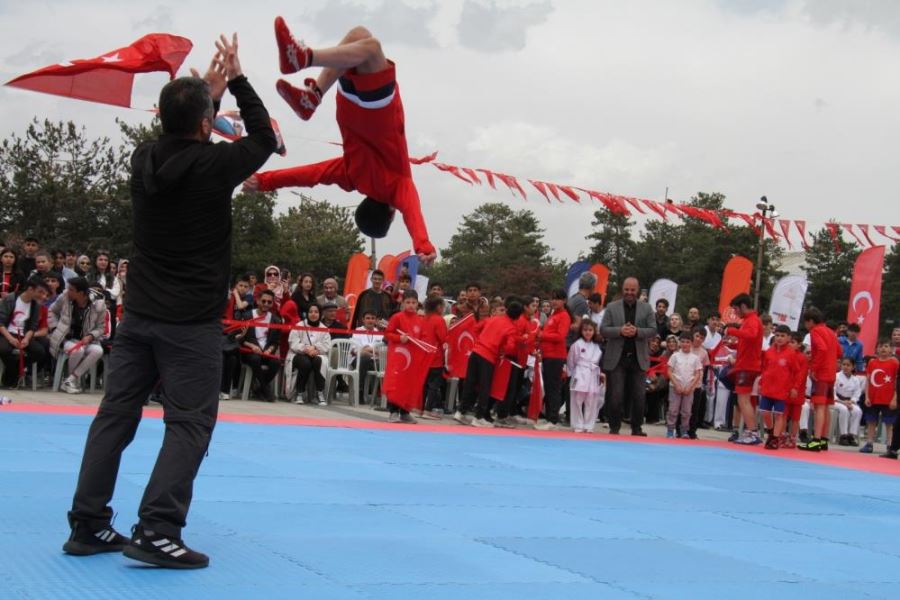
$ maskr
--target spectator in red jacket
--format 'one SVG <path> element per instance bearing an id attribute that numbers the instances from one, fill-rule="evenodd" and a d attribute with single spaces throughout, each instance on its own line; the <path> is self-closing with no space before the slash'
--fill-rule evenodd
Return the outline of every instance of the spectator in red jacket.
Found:
<path id="1" fill-rule="evenodd" d="M 842 349 L 834 331 L 826 326 L 822 312 L 814 307 L 810 307 L 803 315 L 804 325 L 809 332 L 811 354 L 809 376 L 812 382 L 810 401 L 815 412 L 814 436 L 806 443 L 798 446 L 800 450 L 815 451 L 827 451 L 830 428 L 830 406 L 834 401 L 834 386 L 838 369 L 838 362 L 842 354 Z"/>
<path id="2" fill-rule="evenodd" d="M 571 324 L 571 318 L 566 307 L 567 293 L 563 288 L 553 291 L 551 301 L 552 313 L 545 323 L 543 329 L 538 335 L 539 347 L 542 358 L 542 370 L 544 390 L 544 408 L 545 420 L 537 423 L 534 428 L 544 430 L 556 430 L 558 427 L 562 388 L 562 374 L 567 358 L 566 340 Z"/>
<path id="3" fill-rule="evenodd" d="M 732 369 L 732 375 L 734 379 L 735 391 L 738 397 L 738 405 L 744 424 L 744 435 L 739 437 L 736 430 L 731 440 L 739 444 L 752 445 L 760 444 L 762 441 L 758 433 L 755 411 L 750 399 L 755 379 L 760 375 L 762 364 L 763 326 L 757 313 L 753 308 L 752 300 L 748 294 L 740 294 L 731 301 L 730 306 L 737 310 L 742 319 L 741 325 L 727 324 L 726 335 L 732 335 L 738 338 L 738 343 L 736 359 Z"/>

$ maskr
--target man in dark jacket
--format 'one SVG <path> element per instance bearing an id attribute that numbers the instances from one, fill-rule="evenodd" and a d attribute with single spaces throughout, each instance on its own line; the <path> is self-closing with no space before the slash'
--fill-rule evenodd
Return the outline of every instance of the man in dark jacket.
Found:
<path id="1" fill-rule="evenodd" d="M 49 286 L 39 277 L 32 277 L 26 282 L 24 291 L 19 294 L 8 294 L 0 303 L 0 359 L 4 363 L 3 386 L 13 387 L 19 379 L 20 356 L 24 353 L 24 363 L 26 367 L 34 362 L 40 362 L 46 354 L 44 347 L 34 339 L 39 323 L 41 308 L 49 294 Z"/>
<path id="2" fill-rule="evenodd" d="M 83 555 L 122 550 L 130 558 L 169 568 L 206 568 L 208 557 L 185 546 L 181 536 L 192 496 L 193 482 L 210 441 L 217 414 L 221 369 L 222 328 L 219 320 L 226 304 L 231 255 L 231 196 L 235 187 L 264 164 L 277 145 L 268 113 L 240 69 L 236 34 L 230 42 L 223 35 L 216 44 L 219 50 L 204 78 L 184 77 L 171 81 L 160 91 L 159 110 L 163 133 L 158 140 L 141 144 L 133 154 L 131 188 L 134 219 L 134 247 L 129 266 L 126 317 L 117 330 L 105 395 L 90 429 L 69 520 L 73 532 L 63 548 L 69 554 Z M 122 452 L 133 438 L 142 415 L 142 405 L 157 381 L 161 381 L 165 427 L 162 447 L 144 494 L 130 542 L 111 528 L 112 499 Z M 217 105 L 227 87 L 236 100 L 250 135 L 231 144 L 209 142 Z"/>
<path id="3" fill-rule="evenodd" d="M 241 353 L 241 360 L 252 368 L 254 379 L 259 383 L 259 396 L 266 401 L 274 402 L 274 395 L 271 389 L 271 382 L 277 376 L 280 364 L 277 354 L 280 346 L 281 330 L 267 326 L 271 324 L 281 324 L 282 320 L 274 308 L 275 295 L 272 290 L 266 289 L 261 292 L 257 301 L 257 307 L 252 313 L 251 320 L 259 324 L 259 326 L 249 328 L 241 343 L 249 352 Z"/>

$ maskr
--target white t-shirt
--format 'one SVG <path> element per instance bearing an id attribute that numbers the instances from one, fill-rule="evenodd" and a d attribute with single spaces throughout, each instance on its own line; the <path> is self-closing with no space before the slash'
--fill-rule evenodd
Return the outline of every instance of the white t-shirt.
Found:
<path id="1" fill-rule="evenodd" d="M 25 334 L 25 325 L 31 310 L 31 305 L 21 300 L 21 296 L 16 299 L 15 307 L 14 307 L 12 319 L 7 329 L 14 336 Z"/>
<path id="2" fill-rule="evenodd" d="M 361 350 L 366 347 L 374 347 L 375 344 L 383 340 L 383 336 L 379 335 L 375 335 L 371 333 L 363 327 L 361 327 L 356 329 L 354 334 L 351 339 L 357 346 Z M 373 329 L 372 331 L 377 331 L 377 329 Z"/>
<path id="3" fill-rule="evenodd" d="M 678 383 L 681 388 L 685 387 L 692 382 L 697 373 L 703 370 L 700 358 L 692 352 L 683 352 L 679 350 L 672 355 L 668 361 L 668 366 L 671 371 L 674 382 Z"/>
<path id="4" fill-rule="evenodd" d="M 722 335 L 717 331 L 712 333 L 707 325 L 706 330 L 706 336 L 703 342 L 702 347 L 708 351 L 712 351 L 714 349 L 718 347 L 722 339 Z"/>
<path id="5" fill-rule="evenodd" d="M 256 339 L 261 349 L 265 350 L 269 329 L 264 327 L 256 327 L 255 330 Z M 271 322 L 272 318 L 272 313 L 270 312 L 266 313 L 264 319 L 260 317 L 258 310 L 254 313 L 254 320 L 258 321 L 261 324 L 267 324 Z"/>

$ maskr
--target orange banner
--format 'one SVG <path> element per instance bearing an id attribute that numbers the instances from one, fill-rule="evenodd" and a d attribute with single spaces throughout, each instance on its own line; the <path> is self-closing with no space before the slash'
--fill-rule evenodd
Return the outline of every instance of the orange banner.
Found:
<path id="1" fill-rule="evenodd" d="M 750 292 L 751 280 L 753 269 L 753 263 L 748 259 L 742 256 L 734 256 L 727 264 L 724 270 L 721 288 L 719 306 L 719 311 L 721 315 L 725 315 L 728 310 L 731 300 L 737 295 Z"/>

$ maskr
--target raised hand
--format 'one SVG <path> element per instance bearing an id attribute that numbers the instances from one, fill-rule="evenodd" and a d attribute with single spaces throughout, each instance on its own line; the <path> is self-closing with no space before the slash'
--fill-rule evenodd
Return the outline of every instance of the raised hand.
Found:
<path id="1" fill-rule="evenodd" d="M 226 70 L 221 53 L 217 52 L 213 57 L 206 73 L 202 78 L 208 84 L 211 97 L 214 101 L 218 102 L 222 98 L 227 87 Z M 194 77 L 200 77 L 199 71 L 191 67 L 191 72 Z"/>
<path id="2" fill-rule="evenodd" d="M 217 49 L 221 55 L 224 63 L 227 80 L 230 81 L 242 75 L 242 70 L 238 56 L 238 38 L 236 33 L 234 33 L 230 42 L 223 33 L 220 37 L 216 44 Z"/>

